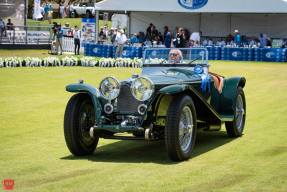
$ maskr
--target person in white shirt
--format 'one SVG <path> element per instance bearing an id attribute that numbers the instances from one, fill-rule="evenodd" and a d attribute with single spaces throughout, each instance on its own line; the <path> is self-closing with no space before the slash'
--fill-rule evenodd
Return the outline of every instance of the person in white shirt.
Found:
<path id="1" fill-rule="evenodd" d="M 258 38 L 258 39 L 260 42 L 260 46 L 261 48 L 266 46 L 267 35 L 266 37 L 266 35 L 261 33 Z"/>
<path id="2" fill-rule="evenodd" d="M 255 37 L 252 37 L 252 41 L 248 44 L 252 46 L 255 45 L 257 46 L 257 41 L 256 43 Z"/>
<path id="3" fill-rule="evenodd" d="M 70 3 L 70 9 L 69 7 L 70 11 L 69 9 L 70 13 L 70 18 L 73 11 L 73 5 L 74 4 Z"/>
<path id="4" fill-rule="evenodd" d="M 149 38 L 150 37 L 146 37 L 146 41 L 144 43 L 145 46 L 151 46 L 152 44 L 152 43 Z"/>
<path id="5" fill-rule="evenodd" d="M 108 37 L 109 27 L 108 29 L 107 25 L 104 25 L 104 30 L 103 31 L 105 35 L 106 33 L 106 37 Z"/>
<path id="6" fill-rule="evenodd" d="M 213 43 L 208 36 L 207 38 L 206 36 L 206 41 L 205 39 L 202 45 L 205 46 L 209 46 L 213 45 Z"/>
<path id="7" fill-rule="evenodd" d="M 116 59 L 118 56 L 118 52 L 120 52 L 120 57 L 122 57 L 123 47 L 124 49 L 124 43 L 125 43 L 127 39 L 126 35 L 125 35 L 123 30 L 121 28 L 120 33 L 117 33 L 115 41 L 115 43 L 116 41 L 115 46 L 117 46 L 115 57 Z"/>
<path id="8" fill-rule="evenodd" d="M 222 40 L 222 38 L 219 38 L 216 45 L 219 46 L 224 46 L 226 44 L 225 41 Z"/>
<path id="9" fill-rule="evenodd" d="M 79 31 L 78 25 L 75 25 L 75 30 L 73 31 L 73 35 L 75 47 L 75 55 L 79 55 L 80 43 L 81 35 L 81 31 Z M 76 54 L 76 49 L 78 49 L 78 50 Z"/>
<path id="10" fill-rule="evenodd" d="M 200 44 L 200 37 L 202 34 L 202 32 L 200 31 L 198 32 L 193 32 L 190 37 L 190 43 L 196 44 L 196 42 L 199 46 Z"/>
<path id="11" fill-rule="evenodd" d="M 60 13 L 62 18 L 65 18 L 65 13 L 64 12 L 65 6 L 64 8 L 63 4 L 61 4 L 60 9 Z"/>

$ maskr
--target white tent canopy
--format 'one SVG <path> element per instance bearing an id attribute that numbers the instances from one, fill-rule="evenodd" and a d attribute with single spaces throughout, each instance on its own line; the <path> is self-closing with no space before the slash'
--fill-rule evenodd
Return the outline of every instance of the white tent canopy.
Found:
<path id="1" fill-rule="evenodd" d="M 130 16 L 129 25 L 129 34 L 136 33 L 140 31 L 146 32 L 149 23 L 153 23 L 159 31 L 163 33 L 163 27 L 167 26 L 173 30 L 177 26 L 188 29 L 191 32 L 201 30 L 204 36 L 220 37 L 224 37 L 231 33 L 236 29 L 238 29 L 241 35 L 245 35 L 249 37 L 253 36 L 257 36 L 261 33 L 265 33 L 268 37 L 275 38 L 287 38 L 287 13 L 287 0 L 241 0 L 239 1 L 231 0 L 148 0 L 140 1 L 130 0 L 106 0 L 96 4 L 96 9 L 100 11 L 117 12 L 126 12 Z"/>

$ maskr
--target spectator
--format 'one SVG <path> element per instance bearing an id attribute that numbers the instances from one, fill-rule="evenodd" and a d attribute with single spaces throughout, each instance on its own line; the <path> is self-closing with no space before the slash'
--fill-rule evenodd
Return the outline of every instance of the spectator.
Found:
<path id="1" fill-rule="evenodd" d="M 105 32 L 104 34 L 103 27 L 101 27 L 100 29 L 99 36 L 101 45 L 102 43 L 103 45 L 104 36 Z"/>
<path id="2" fill-rule="evenodd" d="M 272 47 L 271 46 L 271 40 L 272 39 L 268 38 L 266 40 L 266 46 Z"/>
<path id="3" fill-rule="evenodd" d="M 44 20 L 42 21 L 47 20 L 48 20 L 48 11 L 49 7 L 47 3 L 44 9 L 45 17 L 44 15 Z"/>
<path id="4" fill-rule="evenodd" d="M 282 41 L 282 48 L 286 48 L 287 44 L 286 45 L 286 40 L 285 39 L 281 39 Z"/>
<path id="5" fill-rule="evenodd" d="M 41 11 L 42 18 L 41 19 L 43 23 L 44 20 L 44 9 L 42 5 L 40 8 L 40 13 Z"/>
<path id="6" fill-rule="evenodd" d="M 248 46 L 249 44 L 247 40 L 246 41 L 246 36 L 244 35 L 243 34 L 242 39 L 240 43 L 240 46 L 243 47 L 246 45 Z"/>
<path id="7" fill-rule="evenodd" d="M 79 31 L 78 25 L 75 25 L 75 30 L 73 32 L 74 42 L 75 46 L 74 50 L 75 49 L 75 55 L 79 55 L 80 43 L 81 35 L 81 31 Z M 76 52 L 76 50 L 77 50 L 79 51 Z"/>
<path id="8" fill-rule="evenodd" d="M 132 38 L 130 38 L 130 41 L 133 46 L 134 43 L 138 43 L 139 41 L 137 37 L 137 35 L 138 34 L 134 33 Z"/>
<path id="9" fill-rule="evenodd" d="M 178 33 L 179 27 L 180 26 L 176 26 L 174 32 L 173 30 L 173 34 L 170 34 L 174 37 L 176 37 L 176 33 Z"/>
<path id="10" fill-rule="evenodd" d="M 70 4 L 67 5 L 65 11 L 66 9 L 66 15 L 68 19 L 70 17 L 70 13 L 69 9 L 70 11 L 69 5 Z"/>
<path id="11" fill-rule="evenodd" d="M 108 30 L 107 25 L 104 25 L 104 30 L 103 31 L 106 36 L 107 37 L 109 33 L 109 28 Z"/>
<path id="12" fill-rule="evenodd" d="M 64 9 L 65 9 L 63 5 L 64 4 L 61 4 L 60 9 L 61 18 L 65 18 L 65 16 Z"/>
<path id="13" fill-rule="evenodd" d="M 218 46 L 224 46 L 226 44 L 225 41 L 222 40 L 222 38 L 219 38 L 216 44 Z"/>
<path id="14" fill-rule="evenodd" d="M 122 55 L 124 44 L 125 43 L 127 39 L 125 35 L 123 30 L 120 30 L 120 34 L 119 32 L 116 36 L 115 43 L 116 41 L 115 46 L 117 46 L 115 58 L 119 57 L 118 56 L 119 51 L 120 53 L 120 57 L 122 57 Z"/>
<path id="15" fill-rule="evenodd" d="M 70 1 L 69 12 L 71 18 L 71 15 L 73 11 L 73 5 Z"/>
<path id="16" fill-rule="evenodd" d="M 190 39 L 189 39 L 191 44 L 193 44 L 193 45 L 197 43 L 199 46 L 200 44 L 200 37 L 202 34 L 202 32 L 200 31 L 198 32 L 193 32 L 190 37 Z"/>
<path id="17" fill-rule="evenodd" d="M 50 25 L 51 23 L 51 22 L 53 11 L 49 9 L 48 10 L 48 15 L 47 19 L 49 23 Z"/>
<path id="18" fill-rule="evenodd" d="M 163 37 L 163 35 L 162 37 L 161 32 L 159 32 L 158 35 L 158 40 L 160 43 L 161 46 L 164 42 Z"/>
<path id="19" fill-rule="evenodd" d="M 164 26 L 164 30 L 163 43 L 165 38 L 166 38 L 166 34 L 168 33 L 168 27 L 166 26 Z"/>
<path id="20" fill-rule="evenodd" d="M 159 37 L 155 37 L 155 42 L 156 40 L 157 45 L 162 45 L 163 44 L 161 40 L 160 42 L 160 37 L 158 36 Z"/>
<path id="21" fill-rule="evenodd" d="M 171 47 L 172 39 L 173 30 L 171 28 L 168 33 L 167 32 L 164 44 L 167 48 L 170 48 Z"/>
<path id="22" fill-rule="evenodd" d="M 150 37 L 146 37 L 146 41 L 144 43 L 145 46 L 151 46 L 152 44 L 149 38 Z"/>
<path id="23" fill-rule="evenodd" d="M 240 38 L 239 31 L 238 30 L 235 30 L 234 33 L 235 34 L 234 43 L 233 43 L 235 47 L 237 47 L 241 44 L 239 44 L 240 42 Z"/>
<path id="24" fill-rule="evenodd" d="M 213 45 L 213 43 L 207 35 L 206 40 L 203 40 L 205 41 L 201 44 L 204 46 L 209 46 Z"/>
<path id="25" fill-rule="evenodd" d="M 252 40 L 249 45 L 253 45 L 251 46 L 256 45 L 257 47 L 257 43 L 255 37 L 253 35 Z"/>
<path id="26" fill-rule="evenodd" d="M 188 39 L 190 38 L 190 34 L 189 30 L 185 28 L 184 30 L 185 38 Z M 186 42 L 188 42 L 187 40 Z"/>
<path id="27" fill-rule="evenodd" d="M 9 25 L 7 28 L 7 30 L 13 30 L 14 29 L 13 24 L 12 22 L 11 24 L 11 19 L 8 19 L 8 23 L 5 25 Z"/>
<path id="28" fill-rule="evenodd" d="M 140 32 L 139 41 L 140 43 L 144 43 L 146 40 L 146 38 L 143 32 Z"/>
<path id="29" fill-rule="evenodd" d="M 51 12 L 52 10 L 53 12 L 53 8 L 51 3 L 49 8 Z"/>
<path id="30" fill-rule="evenodd" d="M 3 32 L 4 34 L 4 27 L 5 23 L 3 22 L 1 18 L 0 19 L 0 34 L 2 39 Z"/>
<path id="31" fill-rule="evenodd" d="M 56 55 L 58 55 L 58 49 L 60 45 L 61 52 L 60 50 L 60 55 L 62 55 L 62 44 L 63 30 L 61 27 L 61 23 L 58 23 L 58 27 L 56 29 L 57 36 L 56 45 Z"/>
<path id="32" fill-rule="evenodd" d="M 115 35 L 119 34 L 118 33 L 118 29 L 116 27 L 114 30 Z"/>
<path id="33" fill-rule="evenodd" d="M 260 42 L 260 48 L 262 48 L 266 46 L 266 42 L 267 36 L 265 34 L 261 33 L 258 38 L 258 39 Z"/>
<path id="34" fill-rule="evenodd" d="M 156 26 L 153 26 L 153 28 L 151 32 L 152 36 L 152 40 L 153 39 L 158 36 L 158 30 L 156 30 Z"/>
<path id="35" fill-rule="evenodd" d="M 229 45 L 233 46 L 234 43 L 233 38 L 231 34 L 229 34 L 227 38 L 227 45 Z"/>
<path id="36" fill-rule="evenodd" d="M 110 36 L 110 41 L 111 39 L 112 44 L 114 44 L 116 36 L 116 34 L 113 29 L 114 28 L 111 28 L 109 36 Z"/>
<path id="37" fill-rule="evenodd" d="M 71 35 L 71 28 L 69 27 L 69 23 L 66 23 L 64 28 L 63 26 L 63 35 Z"/>
<path id="38" fill-rule="evenodd" d="M 185 35 L 183 29 L 184 28 L 179 28 L 178 30 L 178 34 L 177 32 L 175 38 L 176 36 L 176 43 L 177 41 L 176 47 L 179 48 L 184 48 L 185 46 Z"/>
<path id="39" fill-rule="evenodd" d="M 153 25 L 151 22 L 150 24 L 146 31 L 146 37 L 150 37 L 148 38 L 151 39 L 151 29 Z"/>

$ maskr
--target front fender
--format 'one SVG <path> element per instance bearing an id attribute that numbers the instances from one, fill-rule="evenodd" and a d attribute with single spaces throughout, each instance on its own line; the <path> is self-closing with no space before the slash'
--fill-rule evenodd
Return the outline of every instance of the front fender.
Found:
<path id="1" fill-rule="evenodd" d="M 103 99 L 100 94 L 99 90 L 95 87 L 91 85 L 83 83 L 73 83 L 66 86 L 66 91 L 71 92 L 76 92 L 85 93 L 89 94 L 92 100 L 93 101 L 95 114 L 96 122 L 99 122 L 100 118 L 102 113 L 100 100 L 104 100 Z"/>
<path id="2" fill-rule="evenodd" d="M 226 79 L 224 83 L 224 88 L 223 86 L 222 94 L 220 100 L 220 104 L 222 113 L 227 114 L 234 114 L 236 102 L 236 94 L 238 86 L 244 87 L 246 83 L 246 79 L 244 77 L 236 76 L 235 77 L 231 77 Z"/>

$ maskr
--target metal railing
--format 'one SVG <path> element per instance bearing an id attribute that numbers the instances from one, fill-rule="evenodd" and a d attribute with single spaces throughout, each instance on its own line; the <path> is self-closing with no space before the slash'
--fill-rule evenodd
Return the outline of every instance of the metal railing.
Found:
<path id="1" fill-rule="evenodd" d="M 48 26 L 21 26 L 13 25 L 15 26 L 6 25 L 2 26 L 0 26 L 0 44 L 51 44 L 52 39 L 53 35 L 52 27 Z"/>

